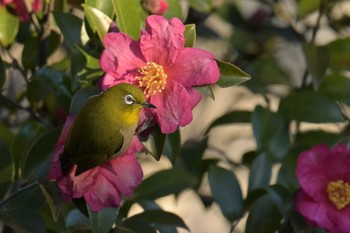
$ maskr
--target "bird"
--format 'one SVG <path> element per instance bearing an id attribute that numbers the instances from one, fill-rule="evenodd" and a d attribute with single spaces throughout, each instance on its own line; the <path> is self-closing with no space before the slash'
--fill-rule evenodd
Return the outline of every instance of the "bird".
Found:
<path id="1" fill-rule="evenodd" d="M 124 153 L 130 145 L 135 133 L 138 123 L 139 115 L 139 111 L 144 108 L 157 108 L 154 105 L 146 101 L 144 94 L 139 87 L 128 83 L 121 83 L 109 88 L 100 94 L 90 98 L 80 111 L 77 116 L 68 134 L 62 154 L 60 156 L 61 173 L 65 176 L 69 174 L 75 163 L 76 167 L 75 176 L 77 176 L 88 170 L 100 165 Z"/>

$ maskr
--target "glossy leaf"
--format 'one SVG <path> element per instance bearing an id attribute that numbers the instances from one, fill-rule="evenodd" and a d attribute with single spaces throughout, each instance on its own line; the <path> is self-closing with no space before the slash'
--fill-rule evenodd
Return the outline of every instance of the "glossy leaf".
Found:
<path id="1" fill-rule="evenodd" d="M 185 38 L 185 45 L 183 46 L 188 47 L 193 47 L 195 43 L 196 37 L 196 28 L 195 24 L 187 24 L 185 30 L 184 34 Z"/>
<path id="2" fill-rule="evenodd" d="M 233 172 L 217 166 L 211 165 L 208 171 L 208 176 L 210 188 L 214 199 L 218 204 L 224 216 L 232 222 L 242 217 L 243 213 L 243 201 L 241 189 L 239 184 Z"/>
<path id="3" fill-rule="evenodd" d="M 327 75 L 323 81 L 320 87 L 319 92 L 332 99 L 332 100 L 339 101 L 347 103 L 350 103 L 350 94 L 349 89 L 350 91 L 350 79 L 342 76 L 333 74 L 334 75 Z"/>
<path id="4" fill-rule="evenodd" d="M 338 122 L 342 122 L 343 120 L 342 114 L 337 104 L 325 96 L 311 91 L 303 91 L 299 92 L 292 92 L 280 101 L 280 107 L 279 111 L 287 118 L 293 120 L 309 122 L 315 123 Z"/>
<path id="5" fill-rule="evenodd" d="M 76 93 L 75 94 L 72 99 L 69 112 L 74 115 L 77 115 L 82 107 L 83 107 L 90 97 L 96 95 L 100 94 L 101 92 L 100 90 L 94 87 L 95 88 L 85 88 L 80 90 Z"/>
<path id="6" fill-rule="evenodd" d="M 75 230 L 86 230 L 91 229 L 91 224 L 88 218 L 84 215 L 77 209 L 72 209 L 68 214 L 66 218 L 66 227 L 70 230 L 74 231 Z"/>
<path id="7" fill-rule="evenodd" d="M 92 228 L 92 232 L 95 233 L 108 233 L 112 227 L 113 224 L 117 216 L 119 208 L 105 208 L 98 212 L 94 212 L 89 209 L 89 217 L 91 222 Z"/>
<path id="8" fill-rule="evenodd" d="M 147 153 L 151 154 L 157 161 L 160 159 L 165 145 L 166 135 L 162 133 L 159 126 L 156 126 L 152 131 L 147 137 L 139 137 L 141 142 L 145 149 Z"/>
<path id="9" fill-rule="evenodd" d="M 22 175 L 25 179 L 33 181 L 37 180 L 41 176 L 45 177 L 47 174 L 50 165 L 51 157 L 53 151 L 58 140 L 58 138 L 61 132 L 61 126 L 43 135 L 30 147 L 23 160 L 22 167 Z"/>
<path id="10" fill-rule="evenodd" d="M 318 89 L 322 81 L 324 75 L 328 67 L 329 61 L 329 55 L 328 51 L 326 47 L 317 46 L 314 44 L 306 43 L 303 47 L 306 60 L 309 71 L 311 74 L 313 79 L 313 83 L 315 88 Z"/>
<path id="11" fill-rule="evenodd" d="M 0 6 L 0 44 L 4 47 L 6 47 L 10 45 L 14 40 L 18 32 L 19 26 L 19 18 L 16 16 L 8 12 L 5 6 L 1 5 Z"/>
<path id="12" fill-rule="evenodd" d="M 44 222 L 40 216 L 36 211 L 30 209 L 20 208 L 13 208 L 15 209 L 10 209 L 0 210 L 0 218 L 1 222 L 17 231 L 17 232 L 28 233 L 45 233 L 46 231 Z"/>
<path id="13" fill-rule="evenodd" d="M 56 183 L 48 181 L 42 178 L 40 180 L 39 186 L 45 197 L 47 202 L 48 203 L 50 208 L 51 214 L 55 222 L 59 221 L 58 220 L 58 218 L 63 202 L 63 201 L 61 197 L 60 191 Z"/>
<path id="14" fill-rule="evenodd" d="M 189 230 L 189 228 L 188 227 L 180 217 L 172 213 L 161 210 L 150 210 L 134 215 L 128 219 L 135 220 L 153 224 L 157 226 L 158 225 L 162 226 L 167 225 L 179 227 Z"/>
<path id="15" fill-rule="evenodd" d="M 139 38 L 140 30 L 140 16 L 141 6 L 138 0 L 111 0 L 113 5 L 114 11 L 116 15 L 116 22 L 120 31 L 124 32 L 136 40 Z"/>
<path id="16" fill-rule="evenodd" d="M 177 157 L 178 157 L 180 150 L 181 144 L 180 131 L 178 130 L 173 133 L 169 134 L 166 135 L 166 140 L 164 150 L 164 152 L 167 156 L 171 162 L 173 166 L 175 165 Z"/>
<path id="17" fill-rule="evenodd" d="M 272 164 L 265 154 L 261 154 L 256 158 L 252 164 L 249 175 L 249 181 L 248 188 L 249 192 L 255 189 L 268 187 L 268 186 L 270 182 L 272 170 Z"/>
<path id="18" fill-rule="evenodd" d="M 221 126 L 226 124 L 241 123 L 250 123 L 251 121 L 251 116 L 252 116 L 251 112 L 247 111 L 233 111 L 228 113 L 227 113 L 219 117 L 212 122 L 206 131 L 206 134 L 213 128 L 217 126 Z"/>
<path id="19" fill-rule="evenodd" d="M 157 233 L 158 231 L 148 223 L 130 218 L 128 218 L 120 224 L 117 225 L 116 229 L 113 230 L 113 233 L 140 233 L 138 232 L 147 233 Z"/>
<path id="20" fill-rule="evenodd" d="M 4 85 L 6 81 L 6 71 L 4 65 L 4 64 L 1 57 L 0 58 L 0 90 L 2 90 Z"/>
<path id="21" fill-rule="evenodd" d="M 112 6 L 112 1 L 108 0 L 104 1 L 98 0 L 85 0 L 85 5 L 88 5 L 96 9 L 97 9 L 102 12 L 110 18 L 113 18 L 114 14 L 113 5 Z"/>
<path id="22" fill-rule="evenodd" d="M 97 32 L 98 35 L 101 41 L 103 41 L 103 39 L 109 28 L 112 21 L 112 19 L 108 16 L 98 9 L 86 4 L 83 4 L 84 12 L 91 27 L 94 33 Z M 104 1 L 107 2 L 109 1 Z"/>
<path id="23" fill-rule="evenodd" d="M 190 187 L 195 183 L 192 177 L 184 171 L 172 169 L 164 170 L 157 172 L 143 180 L 143 182 L 135 189 L 134 196 L 131 198 L 134 200 L 154 199 L 171 194 L 177 194 L 186 189 Z"/>
<path id="24" fill-rule="evenodd" d="M 216 83 L 217 85 L 224 88 L 227 87 L 238 85 L 250 79 L 252 77 L 240 69 L 236 66 L 228 62 L 217 60 L 216 61 L 220 70 L 220 77 L 218 81 Z"/>
<path id="25" fill-rule="evenodd" d="M 0 160 L 0 201 L 5 196 L 8 190 L 9 189 L 14 178 L 14 164 L 12 156 L 9 149 L 3 140 L 0 140 L 0 149 L 1 153 Z"/>
<path id="26" fill-rule="evenodd" d="M 82 30 L 83 21 L 79 18 L 78 17 L 68 13 L 54 12 L 53 14 L 54 18 L 64 37 L 65 41 L 68 45 L 71 48 L 75 46 L 77 44 L 81 44 L 81 28 Z"/>

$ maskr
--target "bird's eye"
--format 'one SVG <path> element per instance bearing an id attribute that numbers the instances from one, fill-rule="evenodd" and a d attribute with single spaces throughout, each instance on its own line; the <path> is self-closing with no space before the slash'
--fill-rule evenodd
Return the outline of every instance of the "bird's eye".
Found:
<path id="1" fill-rule="evenodd" d="M 132 105 L 134 103 L 134 99 L 132 95 L 129 94 L 125 96 L 124 99 L 125 103 L 128 105 Z"/>

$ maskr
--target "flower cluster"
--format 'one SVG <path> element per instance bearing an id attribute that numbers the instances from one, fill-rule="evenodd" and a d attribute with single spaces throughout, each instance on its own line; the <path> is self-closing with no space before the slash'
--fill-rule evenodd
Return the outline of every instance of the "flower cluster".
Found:
<path id="1" fill-rule="evenodd" d="M 339 144 L 332 148 L 325 145 L 319 145 L 314 147 L 309 150 L 304 152 L 299 156 L 297 164 L 296 173 L 297 178 L 300 184 L 300 188 L 296 200 L 296 208 L 305 218 L 311 225 L 322 227 L 332 233 L 343 233 L 350 232 L 350 155 L 350 149 L 345 145 Z"/>
<path id="2" fill-rule="evenodd" d="M 19 16 L 20 21 L 28 21 L 30 18 L 30 13 L 31 11 L 36 12 L 38 12 L 42 10 L 42 0 L 33 0 L 29 1 L 21 0 L 0 0 L 0 6 L 9 5 L 13 4 L 15 10 L 17 15 Z M 26 2 L 30 2 L 32 4 L 28 5 L 26 4 Z"/>

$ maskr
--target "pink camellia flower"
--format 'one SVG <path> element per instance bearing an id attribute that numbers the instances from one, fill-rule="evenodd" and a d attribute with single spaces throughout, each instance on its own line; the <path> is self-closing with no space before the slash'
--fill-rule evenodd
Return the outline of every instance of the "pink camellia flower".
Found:
<path id="1" fill-rule="evenodd" d="M 48 179 L 55 180 L 58 184 L 63 199 L 67 202 L 71 201 L 73 199 L 84 197 L 91 210 L 96 212 L 105 207 L 120 207 L 121 195 L 131 196 L 132 195 L 134 188 L 141 183 L 143 175 L 141 167 L 136 159 L 136 152 L 141 150 L 142 146 L 136 137 L 129 148 L 124 154 L 113 159 L 99 166 L 89 170 L 77 176 L 73 175 L 75 174 L 76 165 L 67 176 L 63 176 L 61 170 L 59 158 L 60 155 L 63 151 L 65 142 L 69 132 L 69 130 L 74 121 L 75 117 L 69 114 L 66 121 L 54 151 L 48 176 Z"/>
<path id="2" fill-rule="evenodd" d="M 167 1 L 163 0 L 143 0 L 142 3 L 143 8 L 148 12 L 151 14 L 160 15 L 164 14 L 167 10 L 169 5 Z"/>
<path id="3" fill-rule="evenodd" d="M 350 149 L 343 144 L 339 144 L 332 148 L 325 145 L 319 145 L 314 147 L 309 150 L 304 152 L 299 156 L 297 164 L 296 173 L 297 178 L 300 184 L 300 188 L 296 200 L 296 208 L 305 218 L 311 225 L 322 227 L 332 233 L 343 233 L 350 232 L 350 160 Z"/>
<path id="4" fill-rule="evenodd" d="M 197 105 L 201 98 L 200 93 L 193 87 L 202 85 L 213 84 L 218 80 L 220 73 L 216 62 L 212 53 L 200 49 L 184 47 L 185 40 L 184 35 L 185 26 L 179 19 L 175 18 L 168 20 L 161 16 L 153 15 L 147 17 L 146 22 L 146 29 L 141 32 L 140 40 L 136 41 L 124 33 L 109 33 L 105 35 L 104 42 L 105 49 L 103 52 L 100 61 L 100 66 L 106 73 L 104 77 L 100 80 L 100 88 L 105 89 L 122 82 L 128 82 L 137 85 L 143 90 L 148 101 L 157 106 L 153 113 L 163 133 L 171 133 L 175 131 L 178 126 L 184 126 L 192 121 L 192 109 Z"/>
<path id="5" fill-rule="evenodd" d="M 30 15 L 29 11 L 27 4 L 26 6 L 25 0 L 0 0 L 0 5 L 4 6 L 5 5 L 11 4 L 13 3 L 16 13 L 19 17 L 20 21 L 25 22 L 23 21 L 27 21 L 30 19 Z M 28 6 L 32 8 L 30 9 L 34 12 L 38 12 L 42 10 L 42 0 L 33 0 L 29 1 L 31 4 L 32 5 Z"/>

